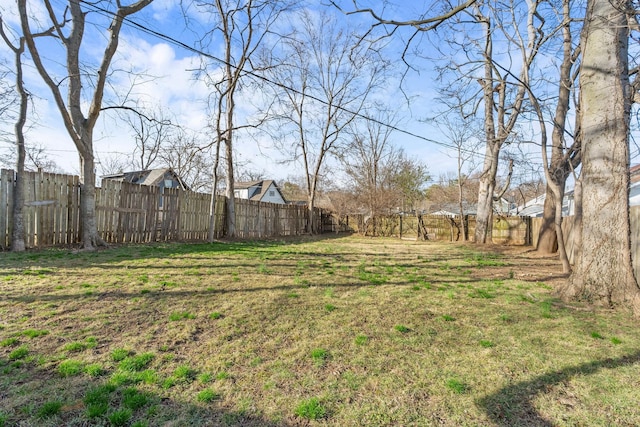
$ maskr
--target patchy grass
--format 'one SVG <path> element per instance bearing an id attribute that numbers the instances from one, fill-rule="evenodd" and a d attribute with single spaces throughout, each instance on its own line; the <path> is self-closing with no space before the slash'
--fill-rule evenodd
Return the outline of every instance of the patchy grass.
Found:
<path id="1" fill-rule="evenodd" d="M 174 425 L 268 426 L 439 425 L 640 425 L 640 339 L 636 321 L 625 312 L 558 302 L 552 290 L 561 278 L 561 268 L 555 260 L 535 258 L 521 248 L 490 247 L 483 251 L 479 246 L 333 236 L 329 239 L 304 237 L 297 240 L 200 244 L 169 244 L 120 246 L 90 253 L 57 250 L 0 254 L 0 385 L 1 394 L 0 425 L 116 425 L 137 426 Z"/>

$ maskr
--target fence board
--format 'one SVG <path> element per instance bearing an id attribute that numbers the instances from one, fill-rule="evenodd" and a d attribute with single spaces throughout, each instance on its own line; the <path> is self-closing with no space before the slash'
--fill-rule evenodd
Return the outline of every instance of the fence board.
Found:
<path id="1" fill-rule="evenodd" d="M 4 250 L 10 248 L 11 224 L 10 219 L 13 205 L 12 200 L 14 181 L 14 173 L 12 170 L 2 169 L 0 172 L 0 249 Z"/>

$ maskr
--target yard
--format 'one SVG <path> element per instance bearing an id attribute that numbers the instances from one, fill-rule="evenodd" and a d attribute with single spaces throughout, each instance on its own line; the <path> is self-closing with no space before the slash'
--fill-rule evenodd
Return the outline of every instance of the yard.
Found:
<path id="1" fill-rule="evenodd" d="M 308 425 L 354 426 L 497 425 L 635 426 L 640 424 L 640 339 L 637 322 L 626 312 L 558 302 L 553 295 L 553 285 L 561 281 L 559 264 L 554 258 L 538 258 L 526 248 L 491 247 L 486 250 L 472 245 L 327 236 L 294 240 L 203 244 L 164 244 L 114 247 L 93 253 L 54 250 L 0 255 L 0 426 L 112 425 L 117 426 L 285 426 Z"/>

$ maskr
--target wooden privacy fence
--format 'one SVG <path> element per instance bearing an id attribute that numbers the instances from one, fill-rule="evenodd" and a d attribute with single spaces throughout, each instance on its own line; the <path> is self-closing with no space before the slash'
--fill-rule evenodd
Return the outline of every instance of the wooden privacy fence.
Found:
<path id="1" fill-rule="evenodd" d="M 176 189 L 166 189 L 114 181 L 104 181 L 102 187 L 96 189 L 96 221 L 99 234 L 107 243 L 142 243 L 158 241 L 207 241 L 209 232 L 211 195 Z M 75 176 L 37 172 L 24 172 L 25 194 L 23 213 L 25 229 L 25 242 L 27 247 L 67 246 L 80 243 L 81 234 L 79 177 Z M 257 202 L 235 198 L 235 215 L 236 237 L 245 239 L 299 235 L 305 233 L 308 220 L 307 206 L 287 205 Z M 0 249 L 10 248 L 12 228 L 13 188 L 15 184 L 15 171 L 3 169 L 0 173 Z M 216 196 L 214 236 L 219 238 L 225 235 L 225 196 Z M 322 219 L 327 216 L 320 209 L 316 209 L 316 229 L 322 229 Z"/>
<path id="2" fill-rule="evenodd" d="M 632 262 L 635 272 L 637 278 L 640 278 L 640 206 L 630 206 L 630 229 Z M 571 264 L 573 265 L 577 247 L 574 238 L 575 229 L 573 216 L 563 218 L 562 228 L 568 257 Z M 542 218 L 532 218 L 532 245 L 537 246 L 540 229 L 542 225 Z"/>
<path id="3" fill-rule="evenodd" d="M 439 215 L 419 215 L 389 215 L 366 218 L 362 215 L 353 215 L 343 216 L 333 222 L 339 224 L 340 231 L 352 231 L 366 236 L 383 237 L 394 237 L 410 239 L 448 241 L 462 241 L 462 221 L 464 221 L 467 239 L 473 242 L 476 222 L 475 216 L 468 215 L 464 217 Z M 494 215 L 490 231 L 492 242 L 497 244 L 518 245 L 530 245 L 532 241 L 531 232 L 531 219 L 527 217 L 509 217 Z"/>

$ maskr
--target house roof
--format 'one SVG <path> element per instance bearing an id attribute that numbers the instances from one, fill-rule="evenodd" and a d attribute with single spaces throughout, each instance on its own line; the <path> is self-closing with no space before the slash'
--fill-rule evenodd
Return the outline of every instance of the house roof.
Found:
<path id="1" fill-rule="evenodd" d="M 247 182 L 235 182 L 234 185 L 234 189 L 247 189 L 256 186 L 260 186 L 265 181 L 251 181 Z"/>
<path id="2" fill-rule="evenodd" d="M 102 176 L 102 179 L 122 181 L 143 185 L 154 186 L 158 185 L 168 172 L 171 175 L 179 182 L 182 189 L 187 190 L 188 188 L 177 174 L 170 168 L 160 168 L 158 169 L 153 169 L 138 171 L 124 172 L 116 174 Z"/>
<path id="3" fill-rule="evenodd" d="M 249 194 L 249 200 L 258 201 L 262 200 L 268 190 L 272 185 L 274 189 L 278 191 L 283 201 L 286 203 L 286 199 L 277 185 L 274 180 L 264 180 L 260 181 L 238 182 L 234 184 L 234 190 L 245 189 L 249 189 L 256 186 L 256 190 L 253 194 Z"/>

